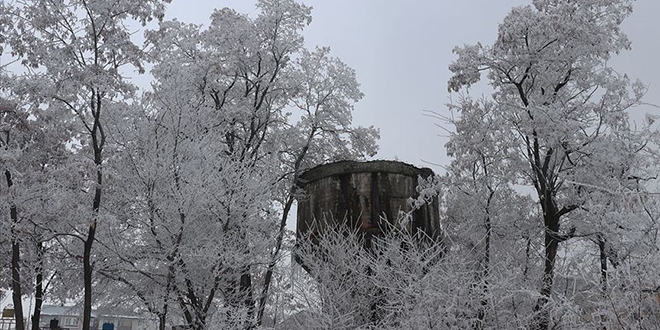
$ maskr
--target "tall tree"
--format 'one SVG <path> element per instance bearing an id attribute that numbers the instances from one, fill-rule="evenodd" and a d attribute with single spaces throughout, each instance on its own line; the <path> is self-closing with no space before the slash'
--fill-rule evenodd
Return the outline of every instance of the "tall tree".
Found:
<path id="1" fill-rule="evenodd" d="M 299 59 L 295 62 L 288 78 L 288 84 L 292 92 L 289 101 L 293 111 L 300 115 L 300 119 L 296 122 L 288 124 L 282 133 L 281 164 L 281 175 L 280 180 L 282 187 L 276 200 L 281 203 L 282 210 L 277 234 L 269 265 L 264 277 L 264 282 L 258 307 L 257 323 L 261 323 L 269 293 L 269 288 L 274 269 L 279 259 L 287 222 L 297 191 L 295 182 L 304 170 L 327 161 L 351 159 L 359 159 L 365 156 L 373 156 L 377 149 L 375 142 L 379 133 L 372 127 L 352 127 L 352 117 L 353 103 L 358 101 L 362 96 L 353 70 L 338 59 L 331 57 L 329 48 L 317 48 L 314 52 L 302 49 Z"/>
<path id="2" fill-rule="evenodd" d="M 14 184 L 16 171 L 15 170 L 16 152 L 24 145 L 25 141 L 21 137 L 26 129 L 26 115 L 20 113 L 15 104 L 12 104 L 0 98 L 0 122 L 3 126 L 0 130 L 0 145 L 3 154 L 2 159 L 2 167 L 4 167 L 4 172 L 6 187 L 6 194 L 4 200 L 7 205 L 10 220 L 11 262 L 10 266 L 11 272 L 11 279 L 12 301 L 14 306 L 15 314 L 16 329 L 25 330 L 22 299 L 23 297 L 21 273 L 21 242 L 23 239 L 20 226 L 17 203 L 15 199 L 17 189 Z"/>
<path id="3" fill-rule="evenodd" d="M 630 43 L 620 28 L 622 22 L 632 11 L 632 1 L 587 0 L 583 1 L 535 0 L 532 5 L 514 8 L 500 26 L 497 41 L 491 46 L 474 45 L 455 48 L 458 59 L 449 66 L 454 75 L 449 82 L 449 90 L 458 91 L 479 81 L 481 72 L 486 70 L 489 82 L 495 91 L 493 97 L 495 116 L 501 119 L 499 141 L 515 141 L 514 155 L 525 167 L 515 168 L 519 183 L 531 185 L 535 191 L 543 215 L 544 239 L 544 267 L 539 298 L 534 309 L 537 314 L 531 324 L 532 329 L 546 329 L 550 324 L 550 314 L 547 306 L 553 289 L 559 244 L 576 236 L 577 223 L 592 209 L 585 206 L 597 201 L 593 194 L 594 190 L 614 182 L 625 184 L 635 178 L 634 167 L 629 164 L 639 157 L 634 145 L 644 148 L 643 142 L 637 138 L 625 143 L 626 137 L 632 135 L 626 111 L 638 103 L 644 91 L 643 85 L 630 82 L 627 76 L 619 74 L 606 64 L 611 55 L 630 48 Z M 612 159 L 628 159 L 625 164 Z"/>
<path id="4" fill-rule="evenodd" d="M 490 287 L 493 282 L 499 280 L 500 274 L 492 274 L 492 269 L 506 265 L 511 269 L 517 269 L 515 277 L 520 288 L 527 287 L 529 269 L 534 263 L 528 250 L 521 256 L 522 250 L 526 250 L 527 243 L 536 245 L 538 240 L 531 240 L 531 235 L 539 226 L 525 223 L 537 216 L 530 198 L 515 191 L 511 184 L 516 178 L 515 168 L 523 166 L 516 157 L 511 157 L 514 150 L 515 142 L 509 139 L 503 139 L 500 130 L 504 120 L 497 116 L 494 103 L 484 99 L 476 100 L 460 97 L 455 104 L 449 104 L 449 109 L 458 111 L 450 117 L 434 114 L 437 118 L 455 127 L 446 146 L 448 155 L 452 157 L 452 161 L 447 170 L 447 175 L 436 182 L 436 190 L 447 190 L 444 194 L 445 210 L 444 214 L 447 233 L 455 246 L 455 252 L 473 265 L 475 274 L 475 286 L 481 295 L 479 305 L 475 307 L 475 329 L 488 328 L 487 318 L 492 318 L 490 311 L 503 306 L 491 306 L 498 301 L 491 296 Z M 523 301 L 521 305 L 530 303 Z"/>
<path id="5" fill-rule="evenodd" d="M 6 267 L 11 270 L 11 288 L 15 310 L 17 327 L 23 327 L 22 300 L 25 295 L 35 296 L 34 312 L 32 318 L 39 318 L 40 308 L 44 295 L 43 275 L 46 270 L 46 259 L 44 243 L 53 238 L 49 228 L 54 226 L 50 214 L 56 212 L 57 204 L 46 206 L 50 194 L 64 196 L 52 189 L 52 181 L 56 180 L 55 174 L 66 157 L 65 145 L 70 137 L 65 126 L 54 127 L 48 116 L 24 103 L 26 96 L 21 92 L 23 80 L 14 76 L 10 85 L 0 89 L 10 101 L 0 98 L 0 119 L 2 151 L 1 163 L 4 170 L 6 186 L 0 198 L 10 221 L 7 230 L 11 237 L 11 266 Z"/>
<path id="6" fill-rule="evenodd" d="M 310 8 L 293 1 L 258 1 L 259 14 L 253 19 L 227 8 L 214 11 L 208 29 L 175 21 L 163 22 L 158 30 L 150 32 L 147 39 L 152 46 L 154 89 L 143 98 L 144 111 L 129 118 L 118 132 L 125 155 L 110 161 L 121 168 L 123 199 L 117 195 L 119 205 L 133 205 L 115 209 L 124 213 L 121 217 L 137 220 L 136 235 L 145 246 L 145 254 L 116 253 L 131 256 L 122 260 L 126 271 L 106 273 L 134 289 L 149 309 L 160 317 L 163 328 L 168 314 L 180 314 L 186 324 L 197 329 L 213 327 L 248 328 L 260 323 L 265 312 L 274 270 L 282 255 L 281 248 L 287 220 L 294 201 L 294 179 L 305 169 L 328 160 L 360 158 L 374 153 L 377 130 L 352 126 L 353 103 L 362 97 L 353 70 L 331 55 L 326 47 L 310 51 L 303 49 L 301 30 L 311 21 Z M 148 268 L 140 270 L 136 266 L 146 264 Z"/>
<path id="7" fill-rule="evenodd" d="M 37 81 L 34 96 L 40 99 L 40 103 L 56 108 L 61 107 L 76 115 L 80 130 L 75 139 L 91 159 L 91 171 L 87 177 L 89 189 L 92 193 L 91 208 L 87 213 L 87 228 L 78 235 L 84 245 L 82 253 L 84 286 L 84 302 L 82 326 L 84 330 L 90 329 L 91 320 L 93 267 L 93 249 L 101 208 L 103 185 L 103 170 L 107 140 L 105 118 L 117 102 L 122 102 L 133 95 L 134 89 L 123 77 L 121 71 L 128 66 L 132 66 L 143 72 L 141 62 L 144 56 L 139 47 L 131 42 L 131 35 L 126 26 L 126 21 L 132 19 L 144 24 L 154 18 L 162 18 L 164 7 L 160 1 L 116 1 L 112 2 L 92 0 L 51 1 L 34 0 L 15 5 L 3 3 L 2 16 L 13 23 L 4 36 L 14 56 L 19 59 L 29 74 Z"/>

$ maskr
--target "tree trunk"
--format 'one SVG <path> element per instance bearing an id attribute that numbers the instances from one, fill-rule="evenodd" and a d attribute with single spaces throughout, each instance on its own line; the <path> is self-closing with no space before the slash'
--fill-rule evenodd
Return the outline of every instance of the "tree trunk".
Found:
<path id="1" fill-rule="evenodd" d="M 174 256 L 178 251 L 178 245 L 181 239 L 181 235 L 177 235 L 177 247 L 174 252 L 167 257 L 167 260 L 171 263 L 168 267 L 167 279 L 166 286 L 164 301 L 162 309 L 162 313 L 158 313 L 159 321 L 159 330 L 165 330 L 166 328 L 167 315 L 169 310 L 169 303 L 170 295 L 173 289 L 174 283 L 175 269 L 173 264 L 174 260 Z"/>
<path id="2" fill-rule="evenodd" d="M 540 292 L 541 296 L 538 300 L 534 310 L 536 313 L 532 322 L 532 329 L 537 330 L 544 330 L 548 328 L 550 321 L 550 316 L 546 306 L 550 298 L 552 292 L 554 281 L 554 268 L 559 242 L 558 234 L 559 232 L 559 217 L 554 206 L 554 202 L 550 197 L 541 202 L 545 204 L 543 208 L 544 212 L 545 237 L 544 242 L 545 252 L 544 250 L 545 258 L 544 269 L 541 288 Z"/>
<path id="3" fill-rule="evenodd" d="M 95 237 L 100 206 L 102 189 L 101 187 L 102 181 L 102 174 L 100 165 L 97 165 L 97 185 L 95 192 L 93 203 L 93 218 L 89 226 L 87 238 L 84 242 L 83 261 L 84 288 L 83 319 L 82 330 L 91 330 L 92 297 L 92 286 L 93 264 L 91 259 L 92 257 L 92 248 Z"/>
<path id="4" fill-rule="evenodd" d="M 525 263 L 523 271 L 523 281 L 527 281 L 528 277 L 529 267 L 531 256 L 531 236 L 527 236 L 526 238 L 525 236 L 526 241 L 525 258 Z"/>
<path id="5" fill-rule="evenodd" d="M 254 328 L 255 322 L 254 317 L 255 307 L 255 303 L 252 290 L 252 284 L 250 270 L 248 266 L 247 268 L 243 273 L 240 278 L 240 293 L 244 300 L 243 302 L 246 309 L 248 313 L 247 318 L 247 323 L 244 329 L 250 329 Z"/>
<path id="6" fill-rule="evenodd" d="M 484 254 L 482 264 L 482 270 L 481 279 L 483 283 L 482 290 L 482 296 L 477 314 L 477 321 L 475 329 L 482 330 L 484 327 L 486 312 L 488 305 L 488 299 L 489 283 L 488 279 L 490 274 L 490 250 L 492 230 L 492 226 L 490 214 L 490 207 L 495 191 L 489 188 L 490 191 L 485 210 L 486 214 L 484 221 L 484 225 L 486 232 L 484 243 Z M 484 165 L 485 167 L 485 160 Z"/>
<path id="7" fill-rule="evenodd" d="M 490 250 L 491 230 L 491 226 L 490 219 L 488 216 L 486 219 L 486 235 L 484 244 L 485 244 L 484 258 L 482 266 L 482 297 L 480 302 L 480 306 L 477 313 L 477 321 L 475 329 L 480 330 L 484 329 L 484 325 L 486 313 L 486 310 L 488 306 L 488 290 L 489 292 L 488 284 L 488 280 L 490 269 Z"/>
<path id="8" fill-rule="evenodd" d="M 36 270 L 35 291 L 35 304 L 33 314 L 31 318 L 32 322 L 31 330 L 40 330 L 40 323 L 41 309 L 43 302 L 44 295 L 43 278 L 44 267 L 43 252 L 43 242 L 38 242 L 36 245 L 37 251 L 37 255 L 38 261 Z"/>
<path id="9" fill-rule="evenodd" d="M 259 301 L 257 315 L 256 325 L 261 326 L 268 296 L 269 289 L 279 253 L 281 249 L 286 228 L 286 222 L 294 200 L 294 196 L 292 192 L 286 201 L 280 223 L 278 235 L 276 239 L 276 245 L 265 275 L 264 284 Z"/>
<path id="10" fill-rule="evenodd" d="M 158 329 L 161 330 L 166 330 L 166 314 L 164 313 L 159 313 L 158 316 L 159 323 L 158 324 Z"/>
<path id="11" fill-rule="evenodd" d="M 20 247 L 18 242 L 14 237 L 12 240 L 12 262 L 11 260 L 12 268 L 12 298 L 14 307 L 15 325 L 15 330 L 24 330 L 25 328 L 23 313 L 22 299 L 22 295 L 20 273 L 20 255 L 19 251 Z"/>
<path id="12" fill-rule="evenodd" d="M 83 265 L 84 285 L 84 295 L 83 318 L 83 330 L 90 330 L 92 305 L 92 282 L 93 266 L 91 261 L 92 241 L 93 243 L 96 227 L 96 220 L 95 218 L 89 228 L 88 236 L 84 243 Z"/>
<path id="13" fill-rule="evenodd" d="M 159 330 L 166 330 L 166 326 L 167 316 L 169 308 L 169 301 L 170 293 L 172 289 L 172 285 L 174 275 L 173 272 L 173 267 L 171 264 L 168 268 L 167 282 L 165 296 L 162 311 L 161 313 L 158 313 L 159 325 Z"/>
<path id="14" fill-rule="evenodd" d="M 540 292 L 541 296 L 538 300 L 534 310 L 537 313 L 534 318 L 532 329 L 539 330 L 544 330 L 548 328 L 550 316 L 546 307 L 551 295 L 554 282 L 554 264 L 558 247 L 558 242 L 551 237 L 547 232 L 545 238 L 545 260 L 544 271 L 542 279 L 542 284 Z"/>
<path id="15" fill-rule="evenodd" d="M 600 233 L 596 235 L 597 237 L 597 241 L 599 248 L 600 269 L 601 273 L 601 293 L 603 296 L 603 298 L 607 298 L 608 282 L 608 264 L 607 266 L 608 254 L 606 248 L 606 241 L 603 235 Z M 606 326 L 608 319 L 607 315 L 602 315 L 601 324 L 602 324 L 601 329 L 606 330 L 608 326 Z"/>
<path id="16" fill-rule="evenodd" d="M 286 229 L 286 225 L 288 216 L 295 198 L 294 195 L 296 191 L 296 184 L 302 163 L 309 149 L 311 142 L 315 135 L 317 128 L 313 127 L 310 131 L 307 137 L 307 142 L 298 155 L 293 167 L 294 175 L 287 199 L 284 206 L 282 217 L 280 223 L 278 235 L 276 239 L 276 243 L 265 277 L 263 290 L 259 299 L 259 304 L 257 308 L 257 318 L 256 325 L 261 326 L 269 291 L 270 285 L 281 247 Z"/>
<path id="17" fill-rule="evenodd" d="M 20 246 L 17 227 L 18 223 L 17 209 L 12 199 L 10 198 L 11 202 L 10 211 L 10 217 L 12 222 L 11 229 L 12 255 L 11 263 L 12 285 L 12 298 L 14 307 L 15 325 L 15 330 L 25 330 L 22 300 L 22 292 L 20 270 Z M 11 173 L 9 170 L 5 170 L 5 174 L 7 186 L 9 189 L 8 194 L 12 195 L 11 188 L 13 184 Z"/>
<path id="18" fill-rule="evenodd" d="M 83 261 L 84 289 L 83 314 L 83 319 L 82 330 L 91 330 L 92 296 L 92 278 L 93 272 L 92 251 L 99 216 L 102 193 L 103 174 L 102 170 L 103 160 L 103 150 L 105 143 L 105 134 L 101 122 L 102 100 L 102 93 L 95 89 L 92 94 L 91 111 L 94 121 L 93 125 L 90 131 L 92 145 L 93 149 L 94 163 L 96 167 L 96 184 L 93 201 L 92 218 L 88 230 L 87 237 L 84 242 Z"/>
<path id="19" fill-rule="evenodd" d="M 602 234 L 598 234 L 597 237 L 599 249 L 600 264 L 601 278 L 601 289 L 604 295 L 607 291 L 608 287 L 608 273 L 607 275 L 608 269 L 607 260 L 608 258 L 606 248 L 606 243 L 604 238 Z"/>

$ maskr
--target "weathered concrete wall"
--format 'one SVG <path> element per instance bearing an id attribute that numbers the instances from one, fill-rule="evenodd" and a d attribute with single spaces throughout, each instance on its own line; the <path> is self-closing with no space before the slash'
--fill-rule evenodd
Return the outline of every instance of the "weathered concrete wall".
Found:
<path id="1" fill-rule="evenodd" d="M 316 238 L 322 236 L 324 227 L 329 223 L 345 222 L 352 228 L 357 228 L 366 235 L 366 244 L 370 246 L 370 236 L 380 235 L 388 226 L 382 222 L 386 221 L 398 227 L 402 224 L 396 222 L 404 212 L 411 211 L 407 199 L 417 197 L 418 176 L 427 177 L 434 175 L 431 169 L 426 168 L 420 169 L 408 164 L 392 161 L 378 161 L 362 162 L 345 161 L 318 166 L 300 175 L 298 184 L 306 193 L 298 199 L 297 238 L 309 236 Z M 412 217 L 407 226 L 411 233 L 421 230 L 434 239 L 441 237 L 438 203 L 437 199 L 412 213 Z"/>

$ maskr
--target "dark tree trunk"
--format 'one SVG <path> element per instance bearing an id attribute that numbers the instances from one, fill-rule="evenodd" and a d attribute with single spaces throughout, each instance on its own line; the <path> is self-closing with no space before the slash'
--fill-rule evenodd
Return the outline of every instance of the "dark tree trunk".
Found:
<path id="1" fill-rule="evenodd" d="M 10 217 L 12 222 L 11 229 L 12 255 L 11 261 L 12 291 L 12 298 L 14 307 L 15 325 L 15 330 L 25 330 L 22 300 L 22 286 L 20 272 L 20 246 L 18 228 L 18 218 L 16 206 L 12 200 L 10 208 Z M 7 186 L 10 190 L 13 184 L 11 173 L 9 170 L 5 170 L 5 174 Z M 11 195 L 11 190 L 7 193 Z"/>
<path id="2" fill-rule="evenodd" d="M 257 308 L 257 314 L 256 325 L 261 326 L 273 273 L 277 262 L 282 245 L 284 236 L 286 229 L 287 219 L 295 198 L 296 187 L 299 171 L 309 149 L 312 140 L 318 128 L 312 128 L 307 137 L 307 142 L 297 157 L 293 167 L 294 175 L 292 182 L 292 186 L 284 206 L 281 220 L 274 250 L 265 275 L 264 284 Z"/>
<path id="3" fill-rule="evenodd" d="M 97 176 L 95 192 L 93 202 L 93 210 L 92 219 L 89 225 L 87 237 L 84 242 L 83 261 L 84 288 L 83 319 L 82 330 L 91 330 L 92 296 L 92 281 L 93 273 L 92 250 L 94 240 L 97 227 L 99 213 L 102 193 L 102 180 L 101 157 L 100 149 L 97 150 L 95 150 L 95 161 L 97 169 Z"/>
<path id="4" fill-rule="evenodd" d="M 238 310 L 245 309 L 247 312 L 247 318 L 241 325 L 240 329 L 252 329 L 256 328 L 255 309 L 255 301 L 253 293 L 252 278 L 250 271 L 250 267 L 249 266 L 235 272 L 227 278 L 227 282 L 223 290 L 227 305 L 231 307 L 227 312 L 227 317 L 231 319 L 235 316 L 233 313 Z"/>
<path id="5" fill-rule="evenodd" d="M 608 287 L 608 267 L 607 263 L 608 257 L 606 249 L 606 244 L 605 239 L 602 234 L 598 234 L 597 237 L 599 249 L 600 264 L 601 278 L 601 289 L 604 295 L 607 291 Z"/>
<path id="6" fill-rule="evenodd" d="M 264 284 L 259 301 L 258 305 L 256 325 L 261 326 L 262 322 L 271 282 L 275 267 L 278 259 L 277 258 L 281 249 L 286 228 L 286 222 L 294 200 L 294 196 L 292 192 L 286 201 L 280 223 L 278 235 L 276 239 L 275 249 L 272 256 L 265 275 Z"/>
<path id="7" fill-rule="evenodd" d="M 475 329 L 479 330 L 484 329 L 484 325 L 486 313 L 486 310 L 488 306 L 488 290 L 489 292 L 488 284 L 489 286 L 488 279 L 490 271 L 490 250 L 491 230 L 491 226 L 490 219 L 491 218 L 487 217 L 485 226 L 486 230 L 484 258 L 482 266 L 482 297 L 480 302 L 480 306 L 477 313 L 477 321 Z"/>
<path id="8" fill-rule="evenodd" d="M 531 256 L 531 237 L 529 236 L 525 237 L 526 241 L 525 258 L 526 256 L 523 272 L 523 279 L 526 281 L 528 277 L 529 267 Z"/>
<path id="9" fill-rule="evenodd" d="M 32 322 L 31 329 L 34 330 L 40 330 L 40 322 L 41 310 L 43 302 L 44 295 L 43 276 L 44 268 L 43 251 L 44 247 L 42 242 L 38 242 L 36 245 L 38 262 L 36 270 L 35 291 L 35 304 L 33 314 L 31 318 Z"/>
<path id="10" fill-rule="evenodd" d="M 538 300 L 534 310 L 537 314 L 535 317 L 533 329 L 538 330 L 544 330 L 548 328 L 550 316 L 546 305 L 548 302 L 551 295 L 554 282 L 554 265 L 558 248 L 558 241 L 552 238 L 552 235 L 545 233 L 545 262 L 541 288 L 540 292 L 541 296 Z"/>
<path id="11" fill-rule="evenodd" d="M 166 326 L 167 316 L 169 308 L 169 301 L 170 293 L 172 289 L 174 274 L 173 275 L 174 270 L 171 264 L 168 268 L 166 291 L 163 305 L 162 312 L 158 313 L 159 325 L 159 330 L 165 330 Z"/>
<path id="12" fill-rule="evenodd" d="M 240 277 L 240 291 L 243 298 L 243 303 L 248 312 L 248 321 L 245 327 L 247 329 L 253 329 L 255 322 L 254 318 L 255 308 L 255 303 L 252 290 L 253 290 L 251 276 L 249 266 Z"/>
<path id="13" fill-rule="evenodd" d="M 547 190 L 545 194 L 541 199 L 542 206 L 544 214 L 544 254 L 545 258 L 543 275 L 540 293 L 541 297 L 537 301 L 537 305 L 533 308 L 536 313 L 533 320 L 532 329 L 537 330 L 544 330 L 548 328 L 550 321 L 550 316 L 546 306 L 551 296 L 554 282 L 554 269 L 556 257 L 560 240 L 559 236 L 560 224 L 560 216 L 558 212 L 551 192 Z"/>
<path id="14" fill-rule="evenodd" d="M 600 232 L 597 236 L 597 241 L 599 249 L 600 268 L 601 274 L 601 293 L 605 299 L 607 297 L 608 283 L 608 267 L 607 263 L 608 259 L 608 252 L 606 248 L 606 241 L 603 235 Z M 606 330 L 607 328 L 605 324 L 607 323 L 608 319 L 607 315 L 602 315 L 602 325 L 601 329 Z"/>
<path id="15" fill-rule="evenodd" d="M 100 186 L 96 188 L 93 205 L 94 209 L 94 213 L 93 218 L 89 226 L 87 238 L 84 242 L 83 260 L 84 290 L 83 322 L 82 326 L 82 330 L 91 330 L 92 296 L 92 284 L 93 270 L 92 253 L 92 249 L 96 231 L 98 214 L 101 197 L 101 190 Z"/>
<path id="16" fill-rule="evenodd" d="M 158 315 L 158 319 L 159 321 L 158 326 L 159 330 L 166 330 L 166 314 L 164 313 L 159 313 Z"/>
<path id="17" fill-rule="evenodd" d="M 15 322 L 16 330 L 25 330 L 24 319 L 22 301 L 22 293 L 20 271 L 20 245 L 16 236 L 15 231 L 12 235 L 12 258 L 11 264 L 12 266 L 12 297 L 14 308 Z"/>
<path id="18" fill-rule="evenodd" d="M 103 159 L 103 150 L 105 143 L 105 135 L 103 127 L 101 123 L 102 99 L 102 93 L 95 89 L 92 94 L 91 111 L 94 121 L 90 133 L 92 142 L 94 161 L 96 168 L 96 184 L 93 201 L 92 216 L 89 226 L 87 236 L 84 242 L 83 259 L 84 293 L 82 330 L 91 330 L 92 297 L 92 281 L 93 273 L 92 250 L 93 245 L 98 222 L 102 193 L 103 175 L 102 171 Z"/>
<path id="19" fill-rule="evenodd" d="M 484 226 L 486 233 L 484 243 L 484 254 L 482 264 L 482 269 L 481 280 L 483 281 L 482 292 L 482 296 L 479 309 L 477 313 L 477 321 L 475 329 L 479 330 L 484 329 L 485 318 L 488 305 L 489 278 L 490 272 L 490 250 L 492 230 L 492 226 L 490 214 L 490 207 L 495 191 L 489 188 L 490 191 L 485 210 L 486 214 L 484 221 Z M 484 165 L 485 167 L 485 160 Z"/>

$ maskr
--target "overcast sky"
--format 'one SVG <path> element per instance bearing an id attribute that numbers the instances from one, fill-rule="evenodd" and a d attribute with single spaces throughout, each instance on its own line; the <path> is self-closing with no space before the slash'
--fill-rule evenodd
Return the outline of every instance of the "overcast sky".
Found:
<path id="1" fill-rule="evenodd" d="M 448 66 L 455 57 L 451 50 L 457 45 L 477 43 L 490 44 L 495 40 L 498 25 L 513 6 L 530 4 L 532 0 L 474 0 L 452 1 L 422 0 L 308 0 L 302 2 L 313 7 L 313 21 L 304 33 L 308 47 L 330 46 L 333 54 L 355 69 L 365 97 L 355 106 L 354 121 L 356 125 L 380 127 L 381 133 L 379 159 L 397 159 L 420 166 L 430 167 L 438 173 L 443 172 L 442 168 L 433 164 L 448 164 L 444 146 L 443 130 L 436 127 L 437 121 L 424 115 L 424 110 L 447 114 L 446 104 L 449 100 L 446 84 L 450 74 Z M 660 104 L 660 66 L 657 60 L 660 47 L 660 0 L 637 0 L 634 13 L 623 25 L 633 43 L 633 50 L 612 60 L 612 64 L 617 71 L 627 73 L 633 79 L 638 78 L 650 86 L 646 102 Z M 213 8 L 230 7 L 242 13 L 255 14 L 254 0 L 173 0 L 166 19 L 175 17 L 186 22 L 207 23 Z M 660 113 L 659 109 L 644 107 L 635 111 Z"/>

